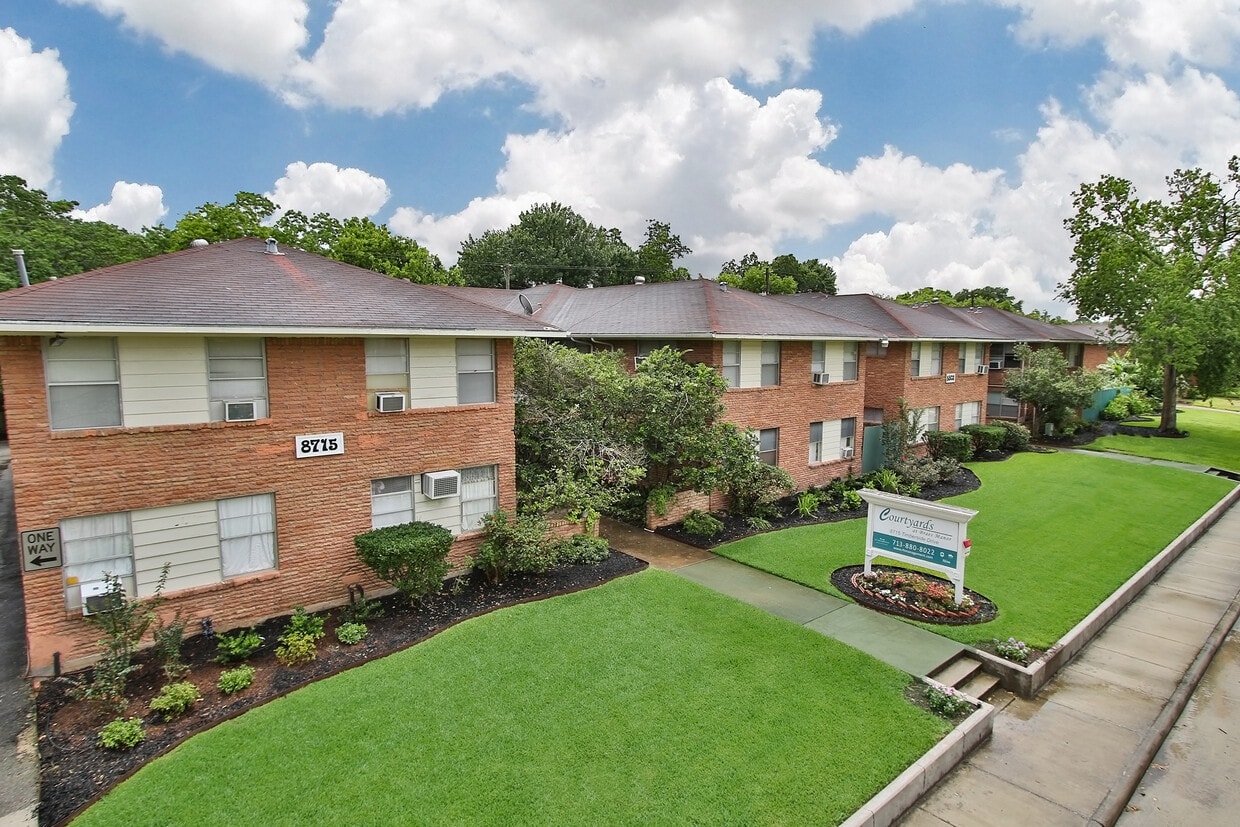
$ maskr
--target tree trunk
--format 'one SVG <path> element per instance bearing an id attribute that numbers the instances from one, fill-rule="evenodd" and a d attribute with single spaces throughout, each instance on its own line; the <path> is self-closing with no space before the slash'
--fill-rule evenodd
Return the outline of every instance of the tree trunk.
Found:
<path id="1" fill-rule="evenodd" d="M 1168 364 L 1164 366 L 1163 389 L 1163 397 L 1160 424 L 1158 433 L 1165 435 L 1171 435 L 1177 433 L 1177 415 L 1178 390 L 1177 371 L 1173 365 Z"/>

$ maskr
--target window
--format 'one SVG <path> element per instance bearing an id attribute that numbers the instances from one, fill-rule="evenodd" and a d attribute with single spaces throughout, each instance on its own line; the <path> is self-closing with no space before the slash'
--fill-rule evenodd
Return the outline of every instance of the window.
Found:
<path id="1" fill-rule="evenodd" d="M 816 341 L 812 343 L 811 369 L 811 373 L 824 373 L 828 372 L 827 367 L 826 352 L 827 346 L 825 341 Z"/>
<path id="2" fill-rule="evenodd" d="M 987 416 L 993 418 L 1016 419 L 1019 414 L 1019 403 L 1015 400 L 1008 397 L 1000 391 L 994 391 L 987 394 Z"/>
<path id="3" fill-rule="evenodd" d="M 414 521 L 413 478 L 409 476 L 402 476 L 375 480 L 371 480 L 371 500 L 372 530 Z"/>
<path id="4" fill-rule="evenodd" d="M 776 386 L 780 384 L 780 343 L 776 341 L 763 341 L 761 348 L 761 386 Z"/>
<path id="5" fill-rule="evenodd" d="M 840 421 L 840 458 L 851 458 L 854 449 L 856 422 L 855 418 L 847 418 Z"/>
<path id="6" fill-rule="evenodd" d="M 105 574 L 120 577 L 127 596 L 135 595 L 133 559 L 129 515 L 126 511 L 87 517 L 69 518 L 60 521 L 64 561 L 64 574 L 66 585 L 83 584 L 103 580 Z M 66 603 L 68 609 L 79 609 L 82 605 L 79 588 L 66 588 Z"/>
<path id="7" fill-rule="evenodd" d="M 740 387 L 741 341 L 723 341 L 722 346 L 722 362 L 721 369 L 722 375 L 729 388 Z"/>
<path id="8" fill-rule="evenodd" d="M 991 369 L 1017 369 L 1021 367 L 1021 363 L 1015 352 L 1015 344 L 1011 342 L 1005 343 L 993 343 L 990 348 L 989 362 Z"/>
<path id="9" fill-rule="evenodd" d="M 921 443 L 925 441 L 925 434 L 930 431 L 939 431 L 939 406 L 916 409 L 920 414 L 920 422 L 914 439 L 914 443 Z"/>
<path id="10" fill-rule="evenodd" d="M 910 375 L 914 377 L 940 375 L 942 370 L 942 343 L 914 342 L 911 347 Z"/>
<path id="11" fill-rule="evenodd" d="M 959 347 L 957 372 L 963 374 L 972 374 L 976 372 L 977 366 L 987 364 L 983 361 L 986 351 L 985 343 L 960 342 Z"/>
<path id="12" fill-rule="evenodd" d="M 365 349 L 367 390 L 372 392 L 370 404 L 373 409 L 375 403 L 373 392 L 392 392 L 407 393 L 409 389 L 409 339 L 399 338 L 366 338 Z"/>
<path id="13" fill-rule="evenodd" d="M 842 379 L 846 381 L 854 380 L 858 380 L 858 342 L 843 342 L 843 372 Z"/>
<path id="14" fill-rule="evenodd" d="M 1083 366 L 1083 344 L 1079 343 L 1069 343 L 1064 346 L 1064 354 L 1070 368 L 1079 368 Z"/>
<path id="15" fill-rule="evenodd" d="M 479 530 L 482 526 L 482 518 L 498 509 L 497 467 L 492 465 L 463 469 L 461 473 L 461 530 L 465 532 Z"/>
<path id="16" fill-rule="evenodd" d="M 810 464 L 823 462 L 823 442 L 824 422 L 814 422 L 810 424 L 809 449 L 809 455 L 808 460 Z"/>
<path id="17" fill-rule="evenodd" d="M 264 346 L 263 339 L 213 339 L 207 338 L 209 414 L 211 421 L 223 421 L 226 417 L 226 403 L 254 401 L 254 418 L 264 418 L 268 415 Z"/>
<path id="18" fill-rule="evenodd" d="M 955 425 L 957 431 L 967 425 L 971 425 L 980 424 L 981 401 L 973 402 L 958 403 L 956 406 L 956 418 Z"/>
<path id="19" fill-rule="evenodd" d="M 456 345 L 457 374 L 458 382 L 458 404 L 495 403 L 495 370 L 493 341 L 488 339 L 458 339 Z"/>
<path id="20" fill-rule="evenodd" d="M 779 432 L 778 428 L 761 429 L 758 433 L 758 457 L 759 461 L 769 465 L 778 465 L 778 454 Z"/>
<path id="21" fill-rule="evenodd" d="M 50 427 L 55 430 L 118 426 L 122 425 L 119 373 L 115 339 L 96 337 L 72 337 L 50 340 L 45 350 Z"/>
<path id="22" fill-rule="evenodd" d="M 216 503 L 218 508 L 221 561 L 221 573 L 224 578 L 275 568 L 275 543 L 274 494 L 261 494 L 220 500 Z"/>

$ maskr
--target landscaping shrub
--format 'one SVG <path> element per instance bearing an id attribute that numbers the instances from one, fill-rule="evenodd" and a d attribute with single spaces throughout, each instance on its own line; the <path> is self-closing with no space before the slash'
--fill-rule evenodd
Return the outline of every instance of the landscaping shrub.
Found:
<path id="1" fill-rule="evenodd" d="M 154 644 L 153 651 L 165 675 L 172 682 L 184 676 L 191 668 L 181 660 L 181 648 L 186 624 L 179 609 L 172 619 L 166 623 L 161 618 L 156 618 L 152 632 Z"/>
<path id="2" fill-rule="evenodd" d="M 807 518 L 813 516 L 817 511 L 822 502 L 821 496 L 817 493 L 813 491 L 807 490 L 799 494 L 797 499 L 796 512 L 799 516 Z"/>
<path id="3" fill-rule="evenodd" d="M 723 531 L 724 525 L 721 520 L 706 512 L 699 510 L 693 510 L 686 515 L 682 522 L 682 527 L 687 533 L 699 536 L 711 537 Z"/>
<path id="4" fill-rule="evenodd" d="M 1121 421 L 1128 418 L 1132 414 L 1130 397 L 1125 394 L 1119 394 L 1112 399 L 1104 408 L 1100 413 L 1100 417 L 1105 420 L 1112 421 Z"/>
<path id="5" fill-rule="evenodd" d="M 970 435 L 974 442 L 975 453 L 981 453 L 989 451 L 997 451 L 1003 448 L 1006 432 L 1003 428 L 996 425 L 966 425 L 961 428 L 961 432 Z"/>
<path id="6" fill-rule="evenodd" d="M 252 628 L 248 630 L 239 630 L 231 634 L 226 633 L 218 635 L 216 663 L 225 663 L 243 661 L 256 651 L 263 644 L 263 638 Z"/>
<path id="7" fill-rule="evenodd" d="M 556 551 L 557 559 L 562 563 L 592 565 L 602 562 L 610 555 L 610 548 L 606 539 L 579 534 L 571 537 L 561 542 Z"/>
<path id="8" fill-rule="evenodd" d="M 942 458 L 948 458 L 961 462 L 968 462 L 972 457 L 974 452 L 973 439 L 968 433 L 940 431 L 931 431 L 926 433 L 926 440 L 930 456 L 937 459 Z"/>
<path id="9" fill-rule="evenodd" d="M 999 656 L 1011 661 L 1022 664 L 1027 664 L 1032 654 L 1030 647 L 1023 641 L 1018 640 L 1010 636 L 1007 640 L 996 639 L 994 643 L 996 651 Z"/>
<path id="10" fill-rule="evenodd" d="M 305 635 L 316 641 L 325 637 L 324 624 L 324 618 L 320 615 L 308 614 L 304 608 L 298 605 L 290 617 L 282 635 L 281 640 L 290 635 L 295 634 Z"/>
<path id="11" fill-rule="evenodd" d="M 102 727 L 98 734 L 97 742 L 100 747 L 111 750 L 123 750 L 132 748 L 145 741 L 145 734 L 141 718 L 133 717 L 128 719 L 117 718 Z"/>
<path id="12" fill-rule="evenodd" d="M 449 569 L 447 558 L 454 538 L 448 529 L 426 522 L 412 522 L 378 529 L 356 536 L 354 542 L 359 557 L 376 575 L 396 588 L 412 602 L 438 591 Z"/>
<path id="13" fill-rule="evenodd" d="M 277 660 L 286 667 L 293 667 L 311 662 L 317 658 L 317 651 L 315 639 L 303 633 L 286 633 L 280 637 L 280 644 L 276 650 Z"/>
<path id="14" fill-rule="evenodd" d="M 342 622 L 362 623 L 363 624 L 372 619 L 382 618 L 384 610 L 380 601 L 359 596 L 355 598 L 351 595 L 350 602 L 341 609 L 340 617 Z"/>
<path id="15" fill-rule="evenodd" d="M 367 628 L 364 624 L 355 622 L 347 622 L 339 625 L 336 630 L 336 637 L 341 644 L 348 645 L 354 645 L 361 641 L 367 633 Z"/>
<path id="16" fill-rule="evenodd" d="M 252 666 L 244 665 L 221 673 L 217 682 L 217 687 L 224 695 L 230 695 L 249 687 L 254 680 L 255 670 Z"/>
<path id="17" fill-rule="evenodd" d="M 510 573 L 547 571 L 556 561 L 557 545 L 547 539 L 548 524 L 541 516 L 525 514 L 511 519 L 505 510 L 500 509 L 483 517 L 483 527 L 486 537 L 472 561 L 474 566 L 483 572 L 491 584 L 500 583 Z"/>
<path id="18" fill-rule="evenodd" d="M 1012 452 L 1017 452 L 1025 450 L 1029 447 L 1031 440 L 1031 433 L 1026 426 L 1013 422 L 999 420 L 991 423 L 991 426 L 1001 428 L 1004 432 L 1004 438 L 1002 444 L 1003 449 Z"/>
<path id="19" fill-rule="evenodd" d="M 126 707 L 125 689 L 128 676 L 138 668 L 131 660 L 142 638 L 156 618 L 156 610 L 163 599 L 161 595 L 169 570 L 165 564 L 153 599 L 147 600 L 127 600 L 122 579 L 109 573 L 104 574 L 105 585 L 104 604 L 107 608 L 86 617 L 87 622 L 106 635 L 101 642 L 105 652 L 93 668 L 89 682 L 76 684 L 71 691 L 74 697 L 91 701 L 102 710 L 118 713 Z"/>
<path id="20" fill-rule="evenodd" d="M 864 501 L 858 491 L 850 489 L 844 492 L 842 499 L 842 505 L 844 510 L 854 510 L 860 508 L 864 505 Z"/>
<path id="21" fill-rule="evenodd" d="M 191 682 L 179 682 L 166 685 L 162 687 L 158 695 L 149 702 L 149 708 L 153 711 L 161 714 L 167 721 L 182 715 L 196 702 L 200 699 L 200 694 L 196 685 Z"/>
<path id="22" fill-rule="evenodd" d="M 930 709 L 942 716 L 950 719 L 973 709 L 973 704 L 954 689 L 949 687 L 941 689 L 935 686 L 927 686 L 925 693 L 926 702 Z"/>

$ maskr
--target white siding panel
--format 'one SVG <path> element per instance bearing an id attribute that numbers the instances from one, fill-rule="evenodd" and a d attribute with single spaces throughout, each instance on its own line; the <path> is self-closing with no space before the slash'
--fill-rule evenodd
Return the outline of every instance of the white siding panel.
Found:
<path id="1" fill-rule="evenodd" d="M 164 564 L 170 563 L 167 591 L 219 582 L 221 577 L 217 511 L 215 502 L 186 504 L 131 511 L 134 561 L 138 595 L 143 598 L 154 593 Z"/>
<path id="2" fill-rule="evenodd" d="M 833 341 L 826 343 L 825 352 L 825 370 L 829 375 L 832 382 L 844 381 L 844 343 Z"/>
<path id="3" fill-rule="evenodd" d="M 448 337 L 414 338 L 410 343 L 410 408 L 423 408 L 457 405 L 457 384 L 455 350 L 455 339 Z"/>
<path id="4" fill-rule="evenodd" d="M 461 510 L 459 497 L 448 497 L 437 499 L 427 498 L 421 494 L 421 484 L 420 475 L 415 477 L 418 487 L 415 497 L 414 511 L 417 520 L 429 522 L 443 527 L 451 531 L 454 536 L 461 534 Z"/>
<path id="5" fill-rule="evenodd" d="M 757 340 L 741 340 L 741 350 L 740 379 L 739 387 L 759 387 L 761 383 L 761 372 L 762 342 Z"/>
<path id="6" fill-rule="evenodd" d="M 208 421 L 208 394 L 205 347 L 204 340 L 197 337 L 171 336 L 134 336 L 119 338 L 118 345 L 120 364 L 122 407 L 124 412 L 124 425 L 128 427 L 198 423 Z"/>

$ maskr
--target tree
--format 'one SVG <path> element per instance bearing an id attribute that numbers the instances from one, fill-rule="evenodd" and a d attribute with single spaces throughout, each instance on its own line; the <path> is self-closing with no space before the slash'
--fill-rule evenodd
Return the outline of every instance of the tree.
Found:
<path id="1" fill-rule="evenodd" d="M 812 292 L 818 292 L 833 295 L 837 295 L 837 276 L 834 270 L 830 265 L 815 259 L 808 259 L 800 263 L 800 274 L 797 278 L 797 292 L 801 293 Z"/>
<path id="2" fill-rule="evenodd" d="M 163 249 L 142 235 L 131 233 L 119 227 L 101 221 L 83 221 L 72 217 L 71 211 L 79 205 L 71 200 L 51 200 L 44 191 L 28 188 L 25 180 L 15 175 L 0 176 L 0 250 L 6 255 L 10 249 L 23 249 L 29 281 L 34 283 L 148 257 Z M 20 285 L 16 262 L 0 269 L 0 291 Z"/>
<path id="3" fill-rule="evenodd" d="M 626 283 L 639 271 L 637 254 L 625 244 L 618 230 L 600 228 L 588 222 L 569 207 L 556 203 L 537 205 L 521 213 L 516 224 L 503 231 L 488 230 L 478 239 L 471 235 L 460 245 L 457 268 L 464 283 L 471 286 L 494 287 L 513 286 L 519 288 L 532 284 L 558 281 L 577 287 Z"/>
<path id="4" fill-rule="evenodd" d="M 830 295 L 836 295 L 836 274 L 830 266 L 816 259 L 800 262 L 792 253 L 778 256 L 768 263 L 759 259 L 755 253 L 750 252 L 739 260 L 730 260 L 721 267 L 719 282 L 751 292 L 776 295 L 797 293 L 820 292 Z"/>
<path id="5" fill-rule="evenodd" d="M 246 192 L 238 192 L 231 203 L 224 205 L 208 202 L 185 214 L 174 226 L 163 235 L 164 252 L 170 252 L 187 248 L 191 242 L 197 239 L 204 239 L 212 243 L 231 239 L 247 237 L 265 237 L 272 234 L 269 224 L 272 216 L 279 211 L 279 206 L 262 195 Z"/>
<path id="6" fill-rule="evenodd" d="M 946 290 L 925 286 L 914 291 L 902 293 L 895 297 L 894 301 L 901 304 L 912 305 L 938 303 L 950 306 L 958 306 L 953 294 Z"/>
<path id="7" fill-rule="evenodd" d="M 1035 349 L 1021 343 L 1014 351 L 1023 364 L 1020 370 L 1007 372 L 1004 394 L 1016 400 L 1033 404 L 1035 408 L 1032 430 L 1037 431 L 1039 424 L 1049 422 L 1062 429 L 1072 421 L 1080 410 L 1093 404 L 1094 395 L 1101 387 L 1101 377 L 1095 372 L 1076 371 L 1070 368 L 1063 352 L 1052 345 Z"/>
<path id="8" fill-rule="evenodd" d="M 377 225 L 369 219 L 353 217 L 344 221 L 334 242 L 330 243 L 325 253 L 333 259 L 420 284 L 460 284 L 459 278 L 445 269 L 438 258 L 409 238 L 391 233 L 386 225 Z"/>
<path id="9" fill-rule="evenodd" d="M 988 286 L 980 288 L 967 289 L 959 291 L 953 295 L 954 302 L 960 306 L 987 306 L 1000 308 L 1018 314 L 1023 313 L 1022 302 L 1011 295 L 1008 288 Z"/>
<path id="10" fill-rule="evenodd" d="M 1075 215 L 1064 222 L 1075 241 L 1072 257 L 1074 272 L 1058 290 L 1086 319 L 1108 318 L 1131 335 L 1134 356 L 1163 366 L 1161 434 L 1176 433 L 1176 407 L 1179 375 L 1196 375 L 1197 383 L 1212 386 L 1238 374 L 1234 332 L 1240 324 L 1240 256 L 1235 245 L 1240 233 L 1240 158 L 1232 157 L 1224 182 L 1199 169 L 1178 170 L 1167 178 L 1168 199 L 1140 201 L 1129 181 L 1109 175 L 1079 188 L 1074 196 Z"/>
<path id="11" fill-rule="evenodd" d="M 669 224 L 652 219 L 647 222 L 645 242 L 636 250 L 637 265 L 642 275 L 650 282 L 661 282 L 686 280 L 690 277 L 688 271 L 683 267 L 676 267 L 675 262 L 681 257 L 691 254 L 692 250 L 682 242 L 678 235 L 672 234 Z"/>

